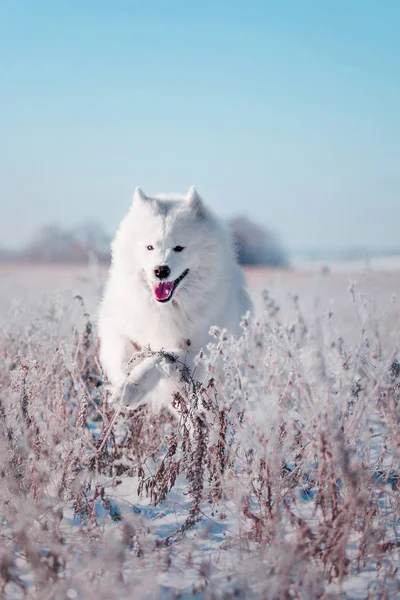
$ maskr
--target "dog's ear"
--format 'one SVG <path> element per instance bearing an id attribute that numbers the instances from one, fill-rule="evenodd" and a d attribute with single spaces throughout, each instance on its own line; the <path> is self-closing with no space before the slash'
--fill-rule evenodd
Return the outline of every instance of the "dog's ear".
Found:
<path id="1" fill-rule="evenodd" d="M 138 205 L 141 203 L 147 202 L 150 200 L 149 199 L 144 193 L 140 187 L 135 187 L 134 194 L 133 192 L 132 206 Z"/>
<path id="2" fill-rule="evenodd" d="M 194 186 L 191 186 L 188 191 L 186 195 L 186 199 L 191 209 L 195 211 L 196 215 L 200 217 L 204 215 L 204 209 L 205 209 L 203 201 L 201 197 L 198 193 Z"/>

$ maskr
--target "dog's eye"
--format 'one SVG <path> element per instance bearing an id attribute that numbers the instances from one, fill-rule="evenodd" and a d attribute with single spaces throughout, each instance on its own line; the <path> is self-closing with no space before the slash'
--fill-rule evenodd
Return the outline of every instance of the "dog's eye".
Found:
<path id="1" fill-rule="evenodd" d="M 173 250 L 177 252 L 181 252 L 184 248 L 185 247 L 179 246 L 175 246 Z"/>
<path id="2" fill-rule="evenodd" d="M 155 249 L 154 248 L 152 245 L 148 245 L 147 248 L 147 250 L 151 251 Z"/>

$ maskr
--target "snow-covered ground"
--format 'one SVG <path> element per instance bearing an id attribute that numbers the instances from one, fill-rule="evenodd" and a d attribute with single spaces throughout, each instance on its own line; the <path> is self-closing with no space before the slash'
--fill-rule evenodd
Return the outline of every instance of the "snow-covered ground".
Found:
<path id="1" fill-rule="evenodd" d="M 292 259 L 293 267 L 299 270 L 316 271 L 326 268 L 336 273 L 341 273 L 345 272 L 350 273 L 358 273 L 366 270 L 383 271 L 400 271 L 400 255 L 393 256 L 372 257 L 360 260 L 348 260 L 344 261 L 330 260 L 308 260 L 297 258 Z"/>

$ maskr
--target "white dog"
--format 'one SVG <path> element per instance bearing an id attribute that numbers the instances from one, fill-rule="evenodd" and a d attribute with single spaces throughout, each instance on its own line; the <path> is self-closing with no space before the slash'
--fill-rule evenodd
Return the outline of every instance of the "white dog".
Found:
<path id="1" fill-rule="evenodd" d="M 159 355 L 149 356 L 132 369 L 132 355 L 150 347 L 153 352 L 162 350 L 175 355 L 191 369 L 195 355 L 211 341 L 209 333 L 210 326 L 215 325 L 235 335 L 240 333 L 240 318 L 252 308 L 245 286 L 244 276 L 237 263 L 230 232 L 203 202 L 193 186 L 185 196 L 176 194 L 147 197 L 139 188 L 135 189 L 131 209 L 122 221 L 112 244 L 112 263 L 99 314 L 100 357 L 102 365 L 114 391 L 114 398 L 121 398 L 125 405 L 134 408 L 144 401 L 151 402 L 155 409 L 169 404 L 175 387 L 165 371 L 167 359 Z"/>

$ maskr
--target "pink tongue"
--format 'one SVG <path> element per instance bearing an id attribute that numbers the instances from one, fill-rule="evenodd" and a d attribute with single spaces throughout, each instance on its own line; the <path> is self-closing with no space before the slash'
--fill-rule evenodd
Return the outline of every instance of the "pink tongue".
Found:
<path id="1" fill-rule="evenodd" d="M 157 300 L 166 300 L 170 295 L 173 290 L 175 285 L 173 281 L 163 281 L 156 284 L 153 284 L 153 288 L 154 294 Z"/>

